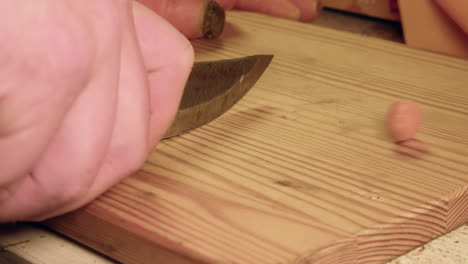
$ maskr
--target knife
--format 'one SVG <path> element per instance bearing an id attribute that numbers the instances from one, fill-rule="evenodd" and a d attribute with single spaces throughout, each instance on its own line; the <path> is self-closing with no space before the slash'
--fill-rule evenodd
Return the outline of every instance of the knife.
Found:
<path id="1" fill-rule="evenodd" d="M 185 87 L 181 101 L 175 119 L 163 138 L 165 139 L 182 134 L 211 122 L 226 112 L 242 98 L 255 84 L 269 65 L 274 55 L 254 55 L 241 58 L 200 62 L 195 62 Z"/>

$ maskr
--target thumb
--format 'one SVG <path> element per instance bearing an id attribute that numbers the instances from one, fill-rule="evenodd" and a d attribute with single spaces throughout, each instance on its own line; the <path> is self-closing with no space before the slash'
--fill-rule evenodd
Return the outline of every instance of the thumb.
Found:
<path id="1" fill-rule="evenodd" d="M 134 21 L 136 29 L 136 33 L 144 63 L 148 77 L 150 92 L 150 99 L 152 111 L 150 119 L 150 147 L 154 146 L 156 142 L 160 139 L 171 124 L 176 113 L 187 80 L 191 71 L 194 60 L 194 52 L 191 43 L 181 34 L 162 18 L 150 10 L 137 3 L 134 6 Z"/>
<path id="2" fill-rule="evenodd" d="M 203 38 L 207 38 L 209 39 L 218 37 L 222 32 L 224 28 L 225 18 L 225 10 L 216 1 L 210 0 L 136 0 L 165 19 L 184 35 L 190 39 Z"/>

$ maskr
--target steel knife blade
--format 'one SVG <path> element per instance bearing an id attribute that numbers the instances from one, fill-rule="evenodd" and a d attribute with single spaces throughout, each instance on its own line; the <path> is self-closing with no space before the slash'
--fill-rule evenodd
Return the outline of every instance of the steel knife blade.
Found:
<path id="1" fill-rule="evenodd" d="M 163 137 L 165 139 L 184 133 L 204 125 L 219 117 L 233 106 L 253 87 L 269 65 L 274 55 L 254 55 L 241 58 L 198 62 L 194 63 L 193 67 L 185 87 L 178 111 L 174 120 L 171 126 Z"/>

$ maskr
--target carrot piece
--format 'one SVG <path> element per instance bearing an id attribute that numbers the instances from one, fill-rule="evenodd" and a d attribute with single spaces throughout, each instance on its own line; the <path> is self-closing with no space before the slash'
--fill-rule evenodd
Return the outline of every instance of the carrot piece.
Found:
<path id="1" fill-rule="evenodd" d="M 404 141 L 411 139 L 414 137 L 420 127 L 422 118 L 422 113 L 419 107 L 414 102 L 408 101 L 401 101 L 393 104 L 390 108 L 388 115 L 388 127 L 389 133 L 393 140 L 397 142 Z"/>
<path id="2" fill-rule="evenodd" d="M 165 19 L 189 39 L 204 38 L 214 38 L 219 36 L 223 32 L 225 20 L 225 11 L 216 1 L 210 0 L 136 0 L 144 5 Z"/>

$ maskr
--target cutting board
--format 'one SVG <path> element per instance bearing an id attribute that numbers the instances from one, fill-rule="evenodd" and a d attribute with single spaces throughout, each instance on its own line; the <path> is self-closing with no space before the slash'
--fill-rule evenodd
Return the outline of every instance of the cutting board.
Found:
<path id="1" fill-rule="evenodd" d="M 226 59 L 257 54 L 275 54 L 273 62 L 256 85 L 235 107 L 213 122 L 191 132 L 162 142 L 141 170 L 114 187 L 86 207 L 47 222 L 48 227 L 126 264 L 185 264 L 189 263 L 222 264 L 369 264 L 383 263 L 468 222 L 468 61 L 409 48 L 401 44 L 246 12 L 234 11 L 228 13 L 226 30 L 220 39 L 208 41 L 195 41 L 196 60 Z M 421 106 L 424 114 L 423 124 L 417 139 L 426 143 L 432 152 L 416 156 L 396 153 L 384 127 L 389 104 L 402 99 L 413 100 Z"/>

